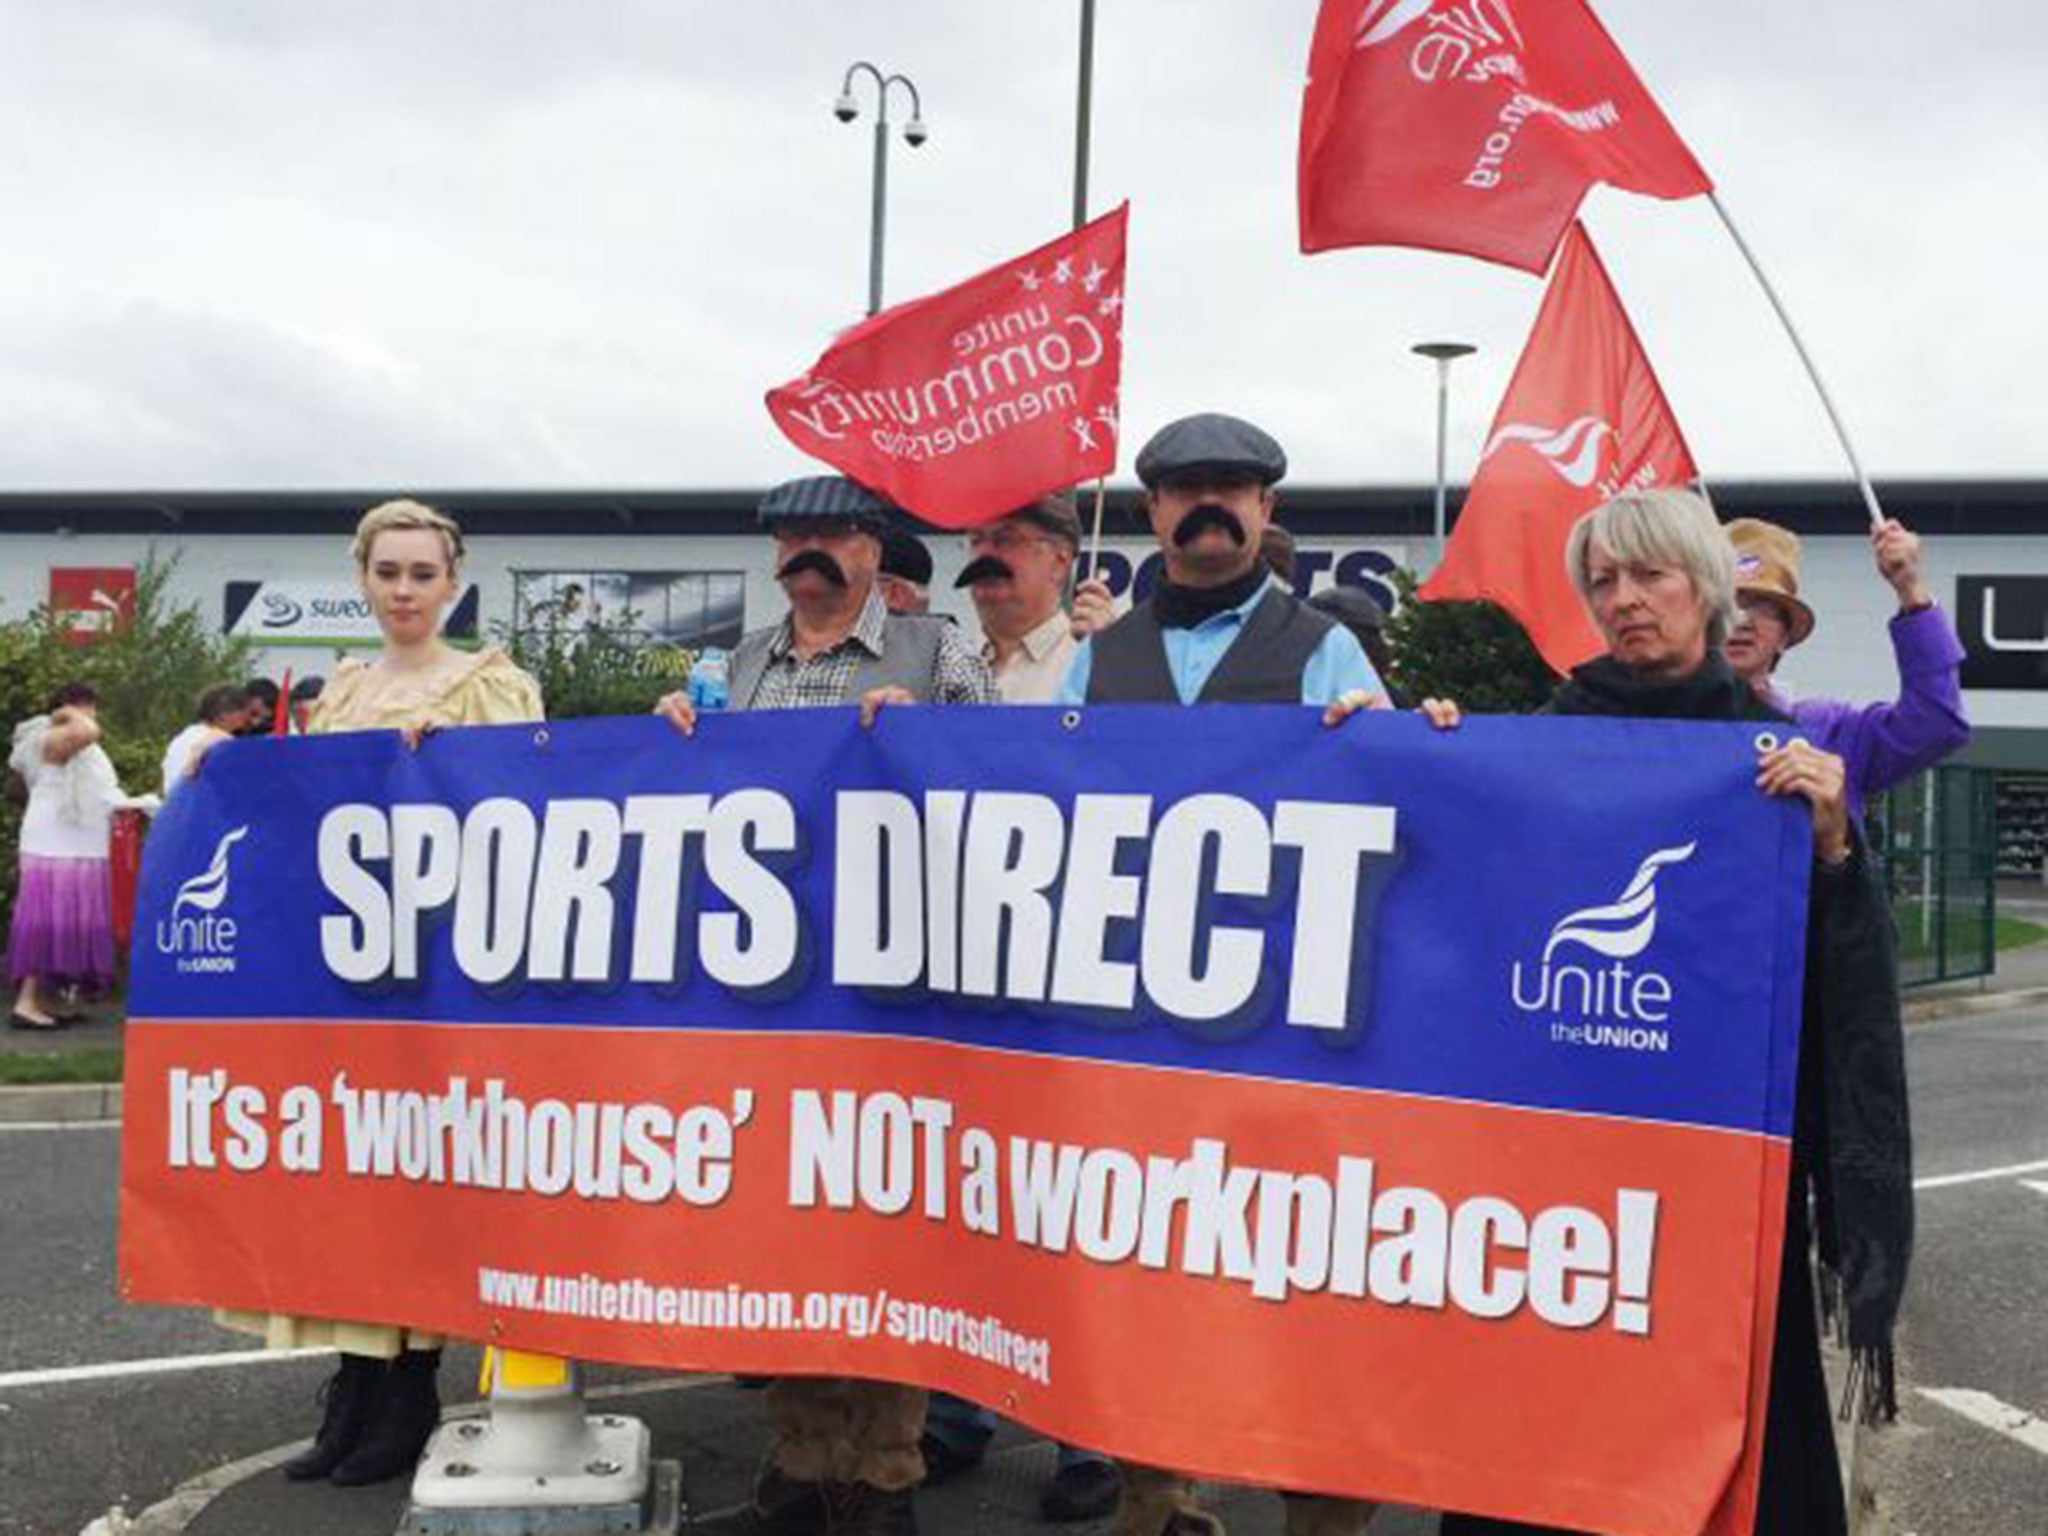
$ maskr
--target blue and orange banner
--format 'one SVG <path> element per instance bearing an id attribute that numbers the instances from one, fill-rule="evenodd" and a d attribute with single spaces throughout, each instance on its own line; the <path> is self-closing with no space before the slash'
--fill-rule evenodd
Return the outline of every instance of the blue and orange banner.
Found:
<path id="1" fill-rule="evenodd" d="M 128 1049 L 121 1268 L 128 1297 L 401 1324 L 586 1358 L 687 1368 L 864 1375 L 944 1387 L 1064 1439 L 1199 1474 L 1489 1513 L 1623 1536 L 1747 1529 L 1787 1180 L 1810 837 L 1801 809 L 1757 794 L 1751 729 L 1647 722 L 1484 719 L 1438 734 L 1413 717 L 1363 716 L 1329 731 L 1309 709 L 888 710 L 871 730 L 843 710 L 710 717 L 688 741 L 653 719 L 458 731 L 408 752 L 389 734 L 231 743 L 167 807 L 147 850 Z"/>

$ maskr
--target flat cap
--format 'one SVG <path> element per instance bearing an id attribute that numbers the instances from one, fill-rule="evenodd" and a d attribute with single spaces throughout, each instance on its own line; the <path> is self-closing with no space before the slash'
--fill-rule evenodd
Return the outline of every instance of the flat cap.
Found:
<path id="1" fill-rule="evenodd" d="M 932 579 L 934 565 L 930 551 L 921 539 L 906 529 L 893 524 L 882 530 L 880 570 L 882 574 L 899 578 L 920 587 L 928 586 Z"/>
<path id="2" fill-rule="evenodd" d="M 758 505 L 757 516 L 762 524 L 802 518 L 850 519 L 879 525 L 887 522 L 894 510 L 888 502 L 851 479 L 835 475 L 805 477 L 784 482 L 767 491 Z"/>
<path id="3" fill-rule="evenodd" d="M 1073 498 L 1064 494 L 1053 494 L 1016 508 L 1008 516 L 1031 524 L 1078 549 L 1082 540 L 1081 522 Z"/>
<path id="4" fill-rule="evenodd" d="M 1285 452 L 1272 436 L 1247 421 L 1220 413 L 1204 413 L 1176 420 L 1157 431 L 1138 454 L 1135 471 L 1146 488 L 1155 488 L 1168 478 L 1199 470 L 1248 476 L 1267 486 L 1283 478 L 1288 467 Z"/>

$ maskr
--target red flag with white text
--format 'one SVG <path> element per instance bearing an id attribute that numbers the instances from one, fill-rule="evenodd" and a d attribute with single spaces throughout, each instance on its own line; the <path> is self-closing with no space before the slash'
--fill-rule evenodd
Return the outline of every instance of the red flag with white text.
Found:
<path id="1" fill-rule="evenodd" d="M 1488 600 L 1514 614 L 1551 667 L 1562 673 L 1598 654 L 1603 646 L 1565 569 L 1565 546 L 1571 526 L 1583 513 L 1622 492 L 1687 483 L 1698 475 L 1693 458 L 1641 344 L 1582 225 L 1573 225 L 1527 343 L 1493 423 L 1443 562 L 1420 590 L 1424 600 Z"/>
<path id="2" fill-rule="evenodd" d="M 1299 229 L 1304 252 L 1359 245 L 1400 245 L 1466 254 L 1541 274 L 1546 269 L 1591 184 L 1598 182 L 1669 200 L 1710 193 L 1710 181 L 1584 0 L 1323 0 L 1312 49 L 1299 146 Z"/>
<path id="3" fill-rule="evenodd" d="M 1075 231 L 956 287 L 885 310 L 843 334 L 802 377 L 767 392 L 766 404 L 777 425 L 796 446 L 934 525 L 961 529 L 989 522 L 1042 495 L 1106 475 L 1114 468 L 1117 448 L 1127 204 Z"/>

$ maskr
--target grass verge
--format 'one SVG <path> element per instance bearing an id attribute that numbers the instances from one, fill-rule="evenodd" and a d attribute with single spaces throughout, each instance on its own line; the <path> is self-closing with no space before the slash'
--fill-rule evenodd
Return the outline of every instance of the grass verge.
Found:
<path id="1" fill-rule="evenodd" d="M 0 1085 L 41 1085 L 119 1082 L 122 1076 L 123 1053 L 119 1047 L 101 1047 L 44 1055 L 0 1054 Z"/>

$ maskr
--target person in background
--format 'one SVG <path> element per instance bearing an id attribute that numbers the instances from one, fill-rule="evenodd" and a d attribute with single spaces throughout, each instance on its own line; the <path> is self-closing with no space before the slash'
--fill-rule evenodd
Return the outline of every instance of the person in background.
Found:
<path id="1" fill-rule="evenodd" d="M 464 544 L 460 528 L 450 517 L 417 501 L 396 500 L 369 509 L 358 525 L 353 548 L 358 577 L 384 639 L 381 655 L 343 663 L 312 709 L 307 729 L 313 734 L 397 729 L 415 746 L 427 732 L 467 725 L 537 722 L 544 717 L 538 684 L 499 649 L 459 652 L 440 638 L 441 614 L 459 593 Z M 410 1472 L 439 1420 L 438 1372 L 443 1341 L 439 1335 L 391 1325 L 225 1310 L 216 1316 L 224 1326 L 261 1336 L 270 1347 L 330 1347 L 339 1352 L 339 1367 L 324 1390 L 325 1413 L 310 1449 L 285 1464 L 285 1477 L 298 1482 L 326 1478 L 343 1486 L 380 1483 Z M 505 1353 L 519 1362 L 548 1359 Z"/>
<path id="2" fill-rule="evenodd" d="M 929 613 L 929 588 L 935 566 L 928 548 L 918 536 L 899 525 L 892 524 L 883 531 L 881 561 L 877 578 L 877 587 L 889 611 L 896 614 L 923 615 Z"/>
<path id="3" fill-rule="evenodd" d="M 263 736 L 274 734 L 276 712 L 280 694 L 279 685 L 268 678 L 259 677 L 249 680 L 244 686 L 249 698 L 249 711 L 243 726 L 236 734 L 243 736 Z"/>
<path id="4" fill-rule="evenodd" d="M 239 734 L 250 713 L 251 701 L 245 685 L 220 685 L 205 691 L 199 702 L 195 721 L 177 734 L 166 747 L 161 766 L 162 795 L 167 800 L 178 786 L 197 771 L 197 764 L 214 746 Z"/>
<path id="5" fill-rule="evenodd" d="M 1392 683 L 1393 657 L 1385 634 L 1386 612 L 1364 589 L 1348 586 L 1332 586 L 1308 599 L 1308 606 L 1338 621 L 1356 637 L 1396 709 L 1411 708 L 1408 698 Z"/>
<path id="6" fill-rule="evenodd" d="M 1273 575 L 1291 592 L 1295 591 L 1297 563 L 1296 556 L 1296 542 L 1290 531 L 1276 522 L 1269 522 L 1261 534 L 1259 555 Z"/>
<path id="7" fill-rule="evenodd" d="M 1061 703 L 1280 703 L 1321 707 L 1325 724 L 1334 726 L 1358 710 L 1386 706 L 1382 686 L 1352 634 L 1284 589 L 1264 560 L 1262 534 L 1269 526 L 1287 459 L 1279 443 L 1249 421 L 1207 413 L 1173 422 L 1156 433 L 1137 456 L 1136 471 L 1146 489 L 1145 507 L 1162 555 L 1163 573 L 1150 598 L 1080 643 L 1058 694 Z M 1221 1531 L 1220 1521 L 1197 1500 L 1192 1480 L 1178 1472 L 1126 1461 L 1117 1509 L 1116 1536 L 1198 1536 Z M 1287 1536 L 1362 1536 L 1374 1506 L 1353 1499 L 1284 1491 Z"/>
<path id="8" fill-rule="evenodd" d="M 287 699 L 293 732 L 306 734 L 313 709 L 324 691 L 325 681 L 321 676 L 313 675 L 296 680 Z"/>
<path id="9" fill-rule="evenodd" d="M 1051 704 L 1076 647 L 1074 627 L 1063 606 L 1081 540 L 1080 522 L 1072 499 L 1064 495 L 1044 497 L 964 536 L 968 561 L 954 585 L 969 590 L 983 633 L 982 656 L 992 670 L 1004 703 Z"/>
<path id="10" fill-rule="evenodd" d="M 115 954 L 110 893 L 109 840 L 111 810 L 121 793 L 115 771 L 102 746 L 95 690 L 76 681 L 57 690 L 46 712 L 18 724 L 13 732 L 9 766 L 27 784 L 28 800 L 18 837 L 18 883 L 8 945 L 9 975 L 15 989 L 9 1028 L 44 1032 L 67 1026 L 76 1016 L 59 1013 L 56 993 L 65 988 L 101 989 L 113 982 Z"/>
<path id="11" fill-rule="evenodd" d="M 1821 1255 L 1837 1275 L 1864 1417 L 1894 1412 L 1891 1337 L 1912 1250 L 1913 1212 L 1909 1118 L 1892 923 L 1885 895 L 1849 809 L 1843 759 L 1796 738 L 1760 749 L 1756 785 L 1765 794 L 1808 801 L 1812 832 L 1804 1001 L 1785 1220 L 1765 1416 L 1756 1536 L 1845 1536 L 1848 1524 L 1818 1337 L 1809 1250 L 1809 1208 L 1822 1223 Z M 1735 612 L 1736 558 L 1709 506 L 1691 491 L 1660 489 L 1618 497 L 1587 513 L 1573 528 L 1566 553 L 1572 579 L 1609 651 L 1575 670 L 1546 707 L 1554 715 L 1782 723 L 1786 718 L 1737 677 L 1723 653 Z M 1528 1536 L 1550 1528 L 1448 1512 L 1440 1523 L 1443 1536 Z M 1430 701 L 1432 721 L 1455 724 L 1455 709 Z"/>
<path id="12" fill-rule="evenodd" d="M 1877 572 L 1893 589 L 1900 603 L 1889 629 L 1901 684 L 1897 701 L 1859 706 L 1831 699 L 1787 700 L 1774 685 L 1774 672 L 1786 653 L 1811 635 L 1816 618 L 1799 595 L 1800 541 L 1791 531 L 1762 520 L 1744 518 L 1725 526 L 1736 555 L 1736 595 L 1740 616 L 1723 649 L 1729 664 L 1763 701 L 1791 717 L 1824 750 L 1841 755 L 1847 766 L 1850 813 L 1860 818 L 1866 801 L 1931 767 L 1967 744 L 1970 732 L 1961 697 L 1960 667 L 1965 651 L 1950 620 L 1934 602 L 1922 579 L 1920 539 L 1894 519 L 1873 530 L 1870 539 Z"/>

